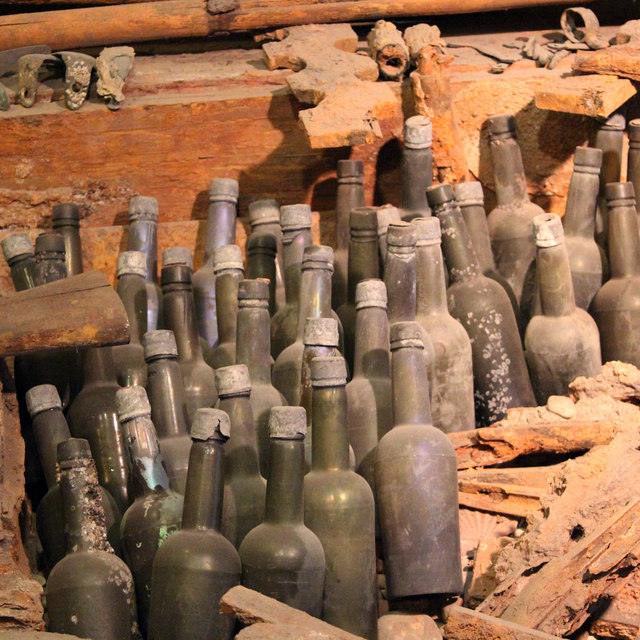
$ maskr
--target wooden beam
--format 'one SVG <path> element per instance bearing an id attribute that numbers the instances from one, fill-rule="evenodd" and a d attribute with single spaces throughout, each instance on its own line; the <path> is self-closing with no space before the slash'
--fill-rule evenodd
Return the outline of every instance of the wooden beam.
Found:
<path id="1" fill-rule="evenodd" d="M 459 505 L 494 513 L 519 517 L 525 517 L 534 511 L 540 508 L 540 498 L 544 490 L 540 488 L 491 482 L 468 481 L 459 478 Z"/>
<path id="2" fill-rule="evenodd" d="M 582 52 L 577 55 L 572 65 L 573 69 L 578 72 L 621 76 L 636 81 L 640 81 L 640 48 L 637 44 L 632 43 L 623 45 L 618 45 L 600 50 L 588 52 Z"/>

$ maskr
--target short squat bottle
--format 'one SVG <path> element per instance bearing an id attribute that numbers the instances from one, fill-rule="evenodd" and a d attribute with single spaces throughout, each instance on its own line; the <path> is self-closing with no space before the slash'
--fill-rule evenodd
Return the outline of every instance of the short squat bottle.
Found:
<path id="1" fill-rule="evenodd" d="M 67 274 L 70 276 L 79 274 L 83 272 L 83 258 L 81 240 L 79 230 L 79 207 L 74 203 L 62 203 L 52 207 L 52 223 L 54 231 L 63 235 L 65 242 L 65 258 L 67 270 Z"/>
<path id="2" fill-rule="evenodd" d="M 133 502 L 123 516 L 121 525 L 123 558 L 131 570 L 135 582 L 138 617 L 143 637 L 147 636 L 153 560 L 159 547 L 180 528 L 183 508 L 183 497 L 169 488 L 169 481 L 164 467 L 151 417 L 151 409 L 144 387 L 132 386 L 118 390 L 116 397 L 118 417 L 123 429 L 129 456 Z"/>
<path id="3" fill-rule="evenodd" d="M 130 338 L 129 344 L 119 345 L 113 348 L 118 383 L 122 386 L 146 386 L 147 380 L 147 369 L 144 358 L 144 352 L 141 341 L 143 336 L 147 329 L 147 289 L 145 281 L 145 276 L 147 267 L 145 255 L 141 252 L 135 251 L 127 251 L 121 253 L 118 258 L 117 275 L 118 279 L 117 292 L 124 305 L 129 322 Z"/>
<path id="4" fill-rule="evenodd" d="M 640 193 L 640 119 L 633 119 L 628 124 L 628 130 L 629 147 L 627 159 L 627 180 L 633 184 L 635 193 Z M 636 201 L 636 205 L 637 211 L 640 207 Z"/>
<path id="5" fill-rule="evenodd" d="M 191 441 L 189 434 L 189 419 L 182 376 L 178 360 L 177 346 L 172 330 L 157 330 L 143 335 L 143 343 L 148 370 L 147 392 L 151 406 L 151 417 L 155 427 L 169 481 L 170 488 L 184 495 Z"/>
<path id="6" fill-rule="evenodd" d="M 246 587 L 257 591 L 316 617 L 321 617 L 323 601 L 323 590 L 325 570 L 325 558 L 321 541 L 304 524 L 303 482 L 304 474 L 304 438 L 306 430 L 306 415 L 302 407 L 274 407 L 271 412 L 270 423 L 270 475 L 268 480 L 264 521 L 248 533 L 239 549 L 242 563 L 242 584 Z"/>
<path id="7" fill-rule="evenodd" d="M 206 226 L 206 236 L 204 261 L 202 265 L 193 275 L 193 294 L 195 301 L 198 331 L 200 335 L 210 347 L 216 347 L 218 340 L 218 334 L 215 289 L 215 276 L 213 268 L 213 261 L 215 250 L 219 247 L 235 243 L 236 231 L 237 204 L 239 192 L 239 184 L 235 179 L 217 178 L 211 181 L 209 189 L 209 196 L 210 202 Z"/>
<path id="8" fill-rule="evenodd" d="M 322 614 L 323 620 L 358 636 L 374 640 L 377 629 L 377 596 L 375 534 L 375 511 L 373 494 L 365 479 L 350 469 L 347 421 L 346 368 L 344 358 L 317 356 L 311 363 L 311 375 L 313 387 L 312 407 L 314 431 L 312 469 L 304 478 L 304 523 L 318 536 L 324 549 L 326 565 Z"/>
<path id="9" fill-rule="evenodd" d="M 583 309 L 576 307 L 570 269 L 561 220 L 556 214 L 544 214 L 533 219 L 533 224 L 537 248 L 536 269 L 538 288 L 541 300 L 542 314 L 534 316 L 528 325 L 525 336 L 525 352 L 534 391 L 539 405 L 545 405 L 550 395 L 568 395 L 569 385 L 577 376 L 594 377 L 599 374 L 601 365 L 600 341 L 597 327 L 592 317 Z"/>
<path id="10" fill-rule="evenodd" d="M 35 279 L 37 287 L 38 286 L 68 277 L 65 259 L 65 245 L 64 238 L 61 234 L 55 233 L 42 233 L 36 238 L 35 247 Z"/>
<path id="11" fill-rule="evenodd" d="M 240 584 L 241 566 L 237 551 L 221 533 L 224 467 L 224 445 L 230 434 L 229 418 L 222 410 L 202 408 L 196 413 L 192 427 L 193 446 L 191 451 L 181 530 L 164 541 L 156 554 L 153 565 L 148 640 L 230 640 L 234 637 L 235 618 L 219 613 L 219 600 L 229 589 Z"/>
<path id="12" fill-rule="evenodd" d="M 401 203 L 402 219 L 408 221 L 416 217 L 427 217 L 431 214 L 425 193 L 427 188 L 431 186 L 433 174 L 431 145 L 432 141 L 432 126 L 429 117 L 417 115 L 407 119 L 404 124 L 404 140 L 402 158 L 402 199 Z"/>
<path id="13" fill-rule="evenodd" d="M 21 291 L 36 287 L 35 276 L 35 254 L 33 246 L 29 237 L 26 233 L 17 233 L 2 239 L 1 244 L 4 257 L 10 269 L 13 284 L 16 291 Z"/>
<path id="14" fill-rule="evenodd" d="M 640 333 L 640 240 L 638 236 L 638 223 L 633 185 L 629 182 L 623 183 L 608 184 L 605 193 L 607 198 L 609 230 L 609 259 L 611 274 L 610 280 L 603 285 L 594 297 L 591 307 L 591 313 L 596 321 L 600 334 L 603 363 L 617 359 L 640 367 L 640 342 L 637 337 Z"/>
<path id="15" fill-rule="evenodd" d="M 402 322 L 391 325 L 390 336 L 392 361 L 394 427 L 378 442 L 375 464 L 375 485 L 389 600 L 438 593 L 458 593 L 462 591 L 458 506 L 457 461 L 455 451 L 448 437 L 431 424 L 428 395 L 423 392 L 426 386 L 426 373 L 422 352 L 422 332 L 416 322 Z"/>
<path id="16" fill-rule="evenodd" d="M 45 592 L 48 616 L 47 631 L 100 640 L 136 640 L 139 636 L 133 579 L 127 565 L 114 554 L 107 540 L 104 522 L 105 515 L 95 469 L 87 440 L 72 438 L 58 445 L 59 484 L 63 510 L 68 554 L 52 569 L 47 581 Z"/>

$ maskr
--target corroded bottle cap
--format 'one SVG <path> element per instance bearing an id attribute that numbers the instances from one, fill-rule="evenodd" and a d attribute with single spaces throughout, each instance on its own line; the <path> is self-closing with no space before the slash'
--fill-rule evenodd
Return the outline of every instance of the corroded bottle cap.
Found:
<path id="1" fill-rule="evenodd" d="M 311 378 L 313 387 L 329 387 L 345 385 L 347 378 L 346 364 L 344 358 L 339 356 L 319 356 L 312 359 L 311 364 Z"/>
<path id="2" fill-rule="evenodd" d="M 564 232 L 561 219 L 557 214 L 551 213 L 545 213 L 534 217 L 532 222 L 534 233 L 535 242 L 538 247 L 551 247 L 556 246 L 564 242 Z"/>
<path id="3" fill-rule="evenodd" d="M 425 149 L 430 147 L 432 143 L 432 126 L 431 121 L 427 116 L 417 115 L 407 119 L 404 124 L 404 147 L 411 149 Z"/>
<path id="4" fill-rule="evenodd" d="M 61 204 L 54 205 L 52 209 L 52 220 L 54 227 L 58 224 L 78 224 L 80 216 L 78 204 L 73 203 L 59 203 Z"/>
<path id="5" fill-rule="evenodd" d="M 624 114 L 620 113 L 613 113 L 600 127 L 601 129 L 610 130 L 620 131 L 624 131 L 626 126 L 626 119 Z"/>
<path id="6" fill-rule="evenodd" d="M 155 330 L 147 332 L 143 335 L 142 342 L 144 349 L 144 355 L 146 362 L 159 357 L 178 357 L 178 352 L 174 332 L 170 330 Z"/>
<path id="7" fill-rule="evenodd" d="M 237 203 L 239 192 L 239 184 L 237 180 L 228 178 L 217 178 L 210 181 L 209 194 L 210 201 L 229 201 Z"/>
<path id="8" fill-rule="evenodd" d="M 57 461 L 61 468 L 67 468 L 73 466 L 73 462 L 82 459 L 92 459 L 91 449 L 89 443 L 86 439 L 78 438 L 69 438 L 68 440 L 61 442 L 57 445 Z"/>
<path id="9" fill-rule="evenodd" d="M 606 184 L 605 189 L 605 197 L 607 201 L 622 199 L 628 199 L 632 198 L 635 199 L 635 194 L 633 184 L 630 182 L 614 182 Z"/>
<path id="10" fill-rule="evenodd" d="M 115 396 L 116 412 L 121 423 L 138 417 L 149 416 L 151 413 L 151 408 L 145 388 L 137 385 L 135 386 L 125 387 L 117 390 Z"/>
<path id="11" fill-rule="evenodd" d="M 365 279 L 357 284 L 355 298 L 356 310 L 368 307 L 375 307 L 387 310 L 387 293 L 385 283 L 379 279 Z"/>
<path id="12" fill-rule="evenodd" d="M 251 225 L 253 226 L 261 224 L 278 223 L 280 222 L 280 208 L 277 201 L 273 199 L 261 199 L 253 202 L 249 205 L 249 220 Z"/>
<path id="13" fill-rule="evenodd" d="M 218 393 L 220 397 L 227 396 L 245 394 L 251 392 L 251 383 L 248 369 L 246 365 L 241 364 L 239 365 L 233 365 L 219 368 L 215 370 L 215 377 Z"/>
<path id="14" fill-rule="evenodd" d="M 139 251 L 124 251 L 119 254 L 117 265 L 117 276 L 119 277 L 125 275 L 137 275 L 146 278 L 147 264 L 145 254 Z"/>
<path id="15" fill-rule="evenodd" d="M 238 300 L 269 300 L 269 280 L 265 279 L 246 279 L 241 281 L 238 286 Z"/>
<path id="16" fill-rule="evenodd" d="M 244 267 L 241 250 L 239 246 L 234 244 L 230 244 L 216 248 L 214 252 L 213 261 L 213 269 L 216 274 L 224 270 L 243 270 Z"/>
<path id="17" fill-rule="evenodd" d="M 36 237 L 35 246 L 35 254 L 48 252 L 57 253 L 65 253 L 65 249 L 64 236 L 57 233 L 43 233 Z"/>
<path id="18" fill-rule="evenodd" d="M 375 232 L 377 232 L 378 226 L 378 217 L 376 208 L 372 207 L 361 207 L 352 209 L 349 215 L 349 225 L 351 230 L 365 230 Z"/>
<path id="19" fill-rule="evenodd" d="M 294 204 L 292 205 L 285 205 L 280 208 L 280 222 L 282 231 L 290 231 L 311 228 L 312 220 L 312 215 L 310 206 L 305 204 Z"/>
<path id="20" fill-rule="evenodd" d="M 582 146 L 578 146 L 575 151 L 574 160 L 574 166 L 586 166 L 600 169 L 602 165 L 603 153 L 601 149 Z"/>
<path id="21" fill-rule="evenodd" d="M 444 183 L 427 188 L 426 193 L 429 206 L 433 209 L 444 204 L 455 200 L 453 188 L 450 184 Z"/>
<path id="22" fill-rule="evenodd" d="M 339 181 L 358 182 L 362 183 L 364 176 L 364 169 L 362 160 L 350 159 L 344 159 L 342 160 L 338 160 L 337 165 L 337 175 Z"/>
<path id="23" fill-rule="evenodd" d="M 304 345 L 332 346 L 337 347 L 339 342 L 338 322 L 333 318 L 307 318 L 305 323 L 303 341 Z"/>
<path id="24" fill-rule="evenodd" d="M 417 239 L 417 234 L 414 226 L 405 222 L 397 222 L 389 225 L 387 232 L 387 245 L 390 250 L 393 247 L 411 247 L 416 245 Z"/>
<path id="25" fill-rule="evenodd" d="M 230 437 L 230 420 L 228 414 L 222 410 L 211 408 L 201 408 L 196 411 L 192 422 L 190 435 L 192 440 L 202 441 L 213 440 L 224 442 Z"/>
<path id="26" fill-rule="evenodd" d="M 636 142 L 640 141 L 640 119 L 634 119 L 629 121 L 627 129 L 630 142 Z"/>
<path id="27" fill-rule="evenodd" d="M 162 255 L 162 265 L 165 266 L 176 264 L 183 264 L 187 266 L 193 271 L 193 258 L 189 249 L 185 247 L 176 246 L 165 249 Z"/>
<path id="28" fill-rule="evenodd" d="M 482 185 L 479 181 L 472 181 L 455 184 L 453 188 L 455 198 L 460 206 L 484 206 L 484 195 Z"/>
<path id="29" fill-rule="evenodd" d="M 129 217 L 130 221 L 145 219 L 154 221 L 158 221 L 159 211 L 158 202 L 156 198 L 145 196 L 133 196 L 129 202 Z"/>
<path id="30" fill-rule="evenodd" d="M 279 407 L 273 407 L 270 412 L 269 423 L 269 427 L 270 437 L 276 439 L 297 440 L 301 440 L 305 438 L 307 431 L 307 421 L 306 412 L 303 407 L 291 406 L 281 406 Z"/>
<path id="31" fill-rule="evenodd" d="M 324 245 L 312 245 L 305 248 L 303 252 L 302 265 L 302 270 L 313 269 L 329 269 L 333 271 L 334 252 L 331 247 Z"/>
<path id="32" fill-rule="evenodd" d="M 30 255 L 34 255 L 34 249 L 28 234 L 24 233 L 15 233 L 3 239 L 1 242 L 2 249 L 5 260 L 8 262 L 20 256 Z"/>
<path id="33" fill-rule="evenodd" d="M 184 283 L 191 283 L 192 279 L 192 270 L 184 264 L 174 264 L 172 265 L 163 266 L 161 270 L 161 285 L 163 286 L 171 284 Z"/>
<path id="34" fill-rule="evenodd" d="M 511 114 L 499 114 L 489 117 L 487 120 L 488 129 L 490 136 L 499 136 L 505 134 L 515 134 L 516 130 L 516 125 L 514 116 Z"/>
<path id="35" fill-rule="evenodd" d="M 26 404 L 29 415 L 33 418 L 36 415 L 46 410 L 54 408 L 62 408 L 62 404 L 56 387 L 50 384 L 43 384 L 32 387 L 25 395 Z"/>
<path id="36" fill-rule="evenodd" d="M 429 217 L 425 218 L 414 218 L 411 223 L 416 228 L 417 238 L 416 246 L 428 246 L 440 244 L 441 238 L 441 231 L 439 218 L 434 217 Z"/>
<path id="37" fill-rule="evenodd" d="M 390 326 L 390 347 L 392 351 L 404 347 L 411 347 L 425 349 L 420 326 L 417 322 L 404 321 L 395 323 Z"/>
<path id="38" fill-rule="evenodd" d="M 398 208 L 391 205 L 386 205 L 379 208 L 376 213 L 378 224 L 378 235 L 381 236 L 386 234 L 390 224 L 400 222 L 401 218 L 400 213 Z"/>

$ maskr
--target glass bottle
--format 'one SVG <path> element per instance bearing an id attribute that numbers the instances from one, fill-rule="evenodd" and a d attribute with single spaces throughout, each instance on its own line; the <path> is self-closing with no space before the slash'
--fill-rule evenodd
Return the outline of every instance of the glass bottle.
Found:
<path id="1" fill-rule="evenodd" d="M 356 292 L 356 338 L 353 377 L 346 387 L 347 396 L 349 440 L 355 455 L 356 471 L 366 479 L 370 486 L 374 490 L 374 468 L 375 450 L 379 439 L 386 434 L 393 425 L 389 341 L 389 325 L 386 311 L 387 305 L 387 294 L 384 282 L 375 278 L 359 282 Z"/>
<path id="2" fill-rule="evenodd" d="M 432 126 L 429 117 L 417 115 L 407 119 L 404 124 L 404 140 L 402 158 L 402 196 L 401 207 L 403 220 L 409 221 L 416 217 L 427 217 L 431 215 L 430 209 L 425 195 L 426 189 L 432 185 L 433 174 L 431 146 L 432 142 Z"/>
<path id="3" fill-rule="evenodd" d="M 609 236 L 609 259 L 611 278 L 602 286 L 593 299 L 590 311 L 599 327 L 603 363 L 617 359 L 640 367 L 640 342 L 637 337 L 640 333 L 640 239 L 638 235 L 638 223 L 633 185 L 629 182 L 623 183 L 618 182 L 607 185 L 605 192 L 608 208 Z"/>
<path id="4" fill-rule="evenodd" d="M 100 482 L 113 496 L 122 514 L 130 505 L 128 464 L 122 431 L 116 415 L 115 395 L 119 387 L 116 376 L 112 347 L 88 348 L 84 354 L 83 372 L 84 386 L 69 408 L 67 416 L 71 433 L 74 437 L 88 440 L 95 461 Z"/>
<path id="5" fill-rule="evenodd" d="M 162 293 L 158 280 L 158 265 L 157 226 L 159 214 L 158 202 L 155 198 L 144 196 L 135 196 L 130 199 L 129 206 L 129 223 L 127 249 L 133 251 L 139 251 L 145 254 L 146 260 L 146 271 L 145 276 L 147 292 L 147 324 L 148 330 L 153 330 L 161 327 L 162 319 Z"/>
<path id="6" fill-rule="evenodd" d="M 311 363 L 313 421 L 314 429 L 312 470 L 304 477 L 304 520 L 307 527 L 318 536 L 324 549 L 326 565 L 322 614 L 323 620 L 360 637 L 375 639 L 377 634 L 377 589 L 375 535 L 375 510 L 373 494 L 365 479 L 350 469 L 347 422 L 346 367 L 343 357 L 317 356 Z"/>
<path id="7" fill-rule="evenodd" d="M 232 640 L 236 624 L 234 617 L 219 613 L 219 601 L 228 590 L 240 583 L 241 569 L 239 556 L 232 544 L 221 534 L 224 476 L 224 445 L 230 434 L 229 418 L 222 410 L 202 408 L 197 411 L 192 426 L 192 445 L 184 504 L 181 530 L 168 538 L 159 548 L 153 563 L 148 640 Z"/>
<path id="8" fill-rule="evenodd" d="M 629 146 L 627 158 L 627 180 L 632 183 L 634 187 L 634 192 L 640 193 L 640 118 L 629 121 L 627 130 L 628 134 Z M 636 201 L 636 209 L 640 209 Z"/>
<path id="9" fill-rule="evenodd" d="M 228 414 L 233 432 L 233 437 L 227 447 L 225 471 L 225 500 L 223 508 L 222 525 L 222 533 L 238 548 L 247 533 L 261 522 L 264 516 L 265 500 L 265 481 L 259 473 L 258 448 L 252 408 L 250 400 L 251 384 L 247 365 L 234 365 L 216 370 L 216 380 L 219 392 L 219 408 Z M 231 500 L 226 499 L 227 492 Z"/>
<path id="10" fill-rule="evenodd" d="M 389 225 L 401 222 L 400 212 L 397 208 L 390 205 L 386 205 L 377 209 L 378 231 L 378 241 L 380 260 L 380 272 L 384 274 L 384 266 L 387 255 L 387 233 Z"/>
<path id="11" fill-rule="evenodd" d="M 318 618 L 322 613 L 325 558 L 321 541 L 304 525 L 304 498 L 303 489 L 304 467 L 304 438 L 306 430 L 306 414 L 302 407 L 273 407 L 270 417 L 270 475 L 268 479 L 264 522 L 249 532 L 240 547 L 240 556 L 242 563 L 242 584 L 246 587 L 257 591 Z"/>
<path id="12" fill-rule="evenodd" d="M 138 618 L 143 637 L 147 637 L 153 560 L 159 547 L 180 528 L 183 508 L 183 497 L 169 488 L 169 482 L 164 466 L 151 416 L 151 408 L 144 387 L 133 386 L 120 389 L 116 394 L 117 416 L 123 429 L 129 456 L 133 501 L 123 516 L 121 525 L 123 558 L 131 571 L 135 584 Z"/>
<path id="13" fill-rule="evenodd" d="M 162 256 L 162 266 L 169 266 L 179 264 L 185 265 L 193 271 L 193 257 L 190 251 L 187 247 L 177 246 L 171 247 L 164 250 Z"/>
<path id="14" fill-rule="evenodd" d="M 310 206 L 303 204 L 281 206 L 281 221 L 286 301 L 284 308 L 277 311 L 271 319 L 271 355 L 275 360 L 282 351 L 296 340 L 297 332 L 299 298 L 300 294 L 301 272 L 303 253 L 305 248 L 312 245 L 311 227 L 312 219 Z"/>
<path id="15" fill-rule="evenodd" d="M 442 252 L 440 222 L 436 217 L 416 218 L 412 222 L 417 232 L 416 256 L 417 276 L 416 320 L 432 342 L 434 350 L 434 373 L 431 397 L 431 407 L 434 426 L 446 433 L 475 429 L 475 421 L 472 355 L 470 339 L 463 327 L 448 311 Z"/>
<path id="16" fill-rule="evenodd" d="M 212 407 L 217 399 L 214 370 L 204 361 L 198 333 L 196 315 L 191 283 L 191 270 L 185 265 L 171 265 L 162 268 L 161 276 L 163 295 L 164 326 L 173 332 L 178 350 L 178 363 L 182 372 L 189 422 L 191 422 L 197 409 L 204 407 Z"/>
<path id="17" fill-rule="evenodd" d="M 355 340 L 355 325 L 356 321 L 355 294 L 358 283 L 362 280 L 379 276 L 378 242 L 377 233 L 378 224 L 376 208 L 370 207 L 364 207 L 351 211 L 349 219 L 350 229 L 350 236 L 348 258 L 348 273 L 347 300 L 336 310 L 344 329 L 345 355 L 350 371 L 353 369 L 353 364 Z"/>
<path id="18" fill-rule="evenodd" d="M 214 369 L 235 364 L 237 318 L 238 308 L 238 284 L 243 278 L 243 265 L 241 248 L 234 244 L 219 247 L 215 250 L 213 263 L 214 267 L 217 311 L 218 335 L 218 345 L 213 351 L 208 364 Z"/>
<path id="19" fill-rule="evenodd" d="M 471 341 L 474 377 L 476 426 L 487 426 L 505 417 L 508 408 L 536 405 L 528 374 L 516 320 L 506 292 L 498 283 L 482 274 L 459 208 L 455 202 L 451 185 L 445 184 L 429 189 L 427 193 L 431 208 L 440 221 L 442 232 L 442 249 L 449 271 L 451 280 L 447 293 L 449 311 L 464 327 Z"/>
<path id="20" fill-rule="evenodd" d="M 533 317 L 528 325 L 525 336 L 525 354 L 536 399 L 540 405 L 546 405 L 549 395 L 568 395 L 570 383 L 578 376 L 595 377 L 600 373 L 601 363 L 599 334 L 595 321 L 585 310 L 575 306 L 572 279 L 561 219 L 555 214 L 544 214 L 533 219 L 533 223 L 537 249 L 536 272 L 541 301 L 542 313 Z"/>
<path id="21" fill-rule="evenodd" d="M 599 174 L 602 161 L 602 150 L 586 147 L 577 147 L 574 156 L 574 166 L 568 192 L 564 218 L 563 218 L 565 241 L 572 278 L 576 305 L 580 308 L 587 310 L 593 298 L 603 282 L 604 273 L 606 269 L 606 260 L 603 252 L 595 241 L 595 218 L 599 187 Z"/>
<path id="22" fill-rule="evenodd" d="M 60 490 L 65 526 L 67 554 L 50 572 L 45 589 L 48 618 L 47 631 L 101 640 L 136 640 L 139 636 L 133 579 L 127 565 L 116 556 L 108 543 L 104 523 L 105 515 L 95 467 L 87 440 L 72 438 L 59 444 L 57 451 Z"/>
<path id="23" fill-rule="evenodd" d="M 147 290 L 145 279 L 147 264 L 145 255 L 138 251 L 121 252 L 118 258 L 117 271 L 117 292 L 125 308 L 129 322 L 130 332 L 130 343 L 113 347 L 113 352 L 116 368 L 116 374 L 119 385 L 124 386 L 146 386 L 147 380 L 147 371 L 142 344 L 142 337 L 147 329 Z"/>
<path id="24" fill-rule="evenodd" d="M 335 262 L 335 273 L 332 285 L 332 295 L 333 305 L 336 309 L 345 302 L 347 295 L 348 255 L 350 234 L 349 219 L 350 214 L 353 209 L 363 207 L 365 203 L 363 182 L 364 178 L 364 169 L 362 160 L 345 159 L 338 160 L 337 167 L 336 221 Z"/>
<path id="25" fill-rule="evenodd" d="M 246 277 L 249 279 L 263 279 L 268 281 L 269 298 L 268 303 L 270 317 L 276 313 L 276 274 L 277 242 L 275 237 L 270 234 L 260 234 L 256 235 L 252 234 L 246 243 L 247 265 Z M 284 309 L 284 301 L 280 307 Z"/>
<path id="26" fill-rule="evenodd" d="M 4 238 L 1 242 L 2 249 L 4 257 L 10 269 L 13 284 L 16 291 L 21 291 L 36 287 L 35 276 L 35 254 L 33 246 L 29 237 L 26 233 L 17 233 Z"/>
<path id="27" fill-rule="evenodd" d="M 55 233 L 42 233 L 36 238 L 35 245 L 35 279 L 37 287 L 38 286 L 68 277 L 67 276 L 65 257 L 65 245 L 64 238 L 61 234 Z"/>
<path id="28" fill-rule="evenodd" d="M 272 406 L 282 406 L 286 402 L 280 392 L 271 383 L 270 332 L 270 320 L 268 308 L 269 288 L 265 280 L 242 280 L 238 287 L 238 302 L 236 359 L 237 365 L 247 365 L 251 383 L 250 399 L 257 438 L 260 472 L 263 477 L 268 478 L 269 474 L 268 460 L 269 438 L 269 416 Z"/>
<path id="29" fill-rule="evenodd" d="M 184 495 L 191 442 L 189 434 L 189 420 L 182 375 L 178 361 L 178 350 L 173 332 L 169 330 L 157 330 L 143 335 L 143 344 L 148 370 L 147 392 L 151 406 L 151 418 L 155 427 L 171 488 Z"/>
<path id="30" fill-rule="evenodd" d="M 72 438 L 62 410 L 62 404 L 55 385 L 43 384 L 31 388 L 26 395 L 26 404 L 32 423 L 33 432 L 41 464 L 47 484 L 48 490 L 38 505 L 36 513 L 36 529 L 45 555 L 48 571 L 66 555 L 63 512 L 60 491 L 57 481 L 57 445 Z M 105 523 L 108 541 L 117 554 L 120 549 L 120 513 L 114 499 L 104 488 L 100 487 L 105 515 Z"/>
<path id="31" fill-rule="evenodd" d="M 196 310 L 198 331 L 210 347 L 216 347 L 218 340 L 218 333 L 215 290 L 215 276 L 213 268 L 214 251 L 219 247 L 236 243 L 236 229 L 237 205 L 239 191 L 239 184 L 235 179 L 217 178 L 211 181 L 209 189 L 209 196 L 210 202 L 206 225 L 206 236 L 204 261 L 202 265 L 193 275 L 193 293 Z"/>
<path id="32" fill-rule="evenodd" d="M 53 206 L 52 213 L 52 223 L 54 231 L 63 235 L 65 242 L 65 258 L 67 273 L 70 276 L 79 274 L 83 272 L 83 260 L 82 247 L 79 229 L 79 207 L 74 203 L 63 203 Z"/>
<path id="33" fill-rule="evenodd" d="M 389 599 L 438 593 L 460 593 L 462 589 L 458 504 L 457 460 L 454 448 L 447 436 L 431 424 L 428 394 L 424 393 L 427 383 L 422 350 L 422 331 L 415 321 L 391 324 L 390 335 L 392 366 L 394 426 L 378 443 L 375 464 L 375 483 L 386 578 L 387 594 Z"/>

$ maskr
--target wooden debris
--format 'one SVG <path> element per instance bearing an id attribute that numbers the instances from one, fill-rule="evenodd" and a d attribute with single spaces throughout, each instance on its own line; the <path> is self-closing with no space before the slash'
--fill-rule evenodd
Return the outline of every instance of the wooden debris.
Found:
<path id="1" fill-rule="evenodd" d="M 482 482 L 459 479 L 459 505 L 490 512 L 520 517 L 525 517 L 540 507 L 540 500 L 543 490 L 541 488 L 492 482 Z"/>
<path id="2" fill-rule="evenodd" d="M 622 45 L 618 45 L 592 52 L 581 52 L 576 55 L 572 65 L 573 70 L 585 73 L 592 73 L 618 76 L 636 81 L 640 81 L 640 45 L 636 42 Z"/>
<path id="3" fill-rule="evenodd" d="M 472 469 L 463 470 L 458 473 L 458 478 L 460 482 L 465 482 L 469 481 L 473 482 L 498 483 L 514 485 L 535 487 L 539 489 L 543 489 L 547 487 L 550 478 L 561 469 L 561 464 L 541 467 L 527 467 Z"/>
<path id="4" fill-rule="evenodd" d="M 335 636 L 302 626 L 297 624 L 267 623 L 256 623 L 244 628 L 235 636 L 235 640 L 332 640 Z"/>
<path id="5" fill-rule="evenodd" d="M 640 635 L 640 617 L 638 613 L 640 605 L 640 568 L 636 568 L 626 579 L 624 585 L 606 608 L 592 624 L 590 629 L 590 633 L 601 638 L 609 638 L 627 640 L 634 640 Z"/>
<path id="6" fill-rule="evenodd" d="M 471 579 L 465 586 L 464 602 L 470 606 L 474 607 L 479 605 L 495 588 L 498 580 L 495 574 L 494 567 L 495 556 L 499 550 L 506 542 L 509 538 L 501 537 L 488 537 L 480 540 L 474 555 Z"/>
<path id="7" fill-rule="evenodd" d="M 442 640 L 442 633 L 436 623 L 429 615 L 423 614 L 411 614 L 400 612 L 395 612 L 383 615 L 378 620 L 378 633 L 377 640 Z"/>

